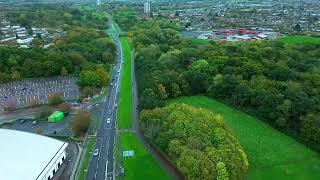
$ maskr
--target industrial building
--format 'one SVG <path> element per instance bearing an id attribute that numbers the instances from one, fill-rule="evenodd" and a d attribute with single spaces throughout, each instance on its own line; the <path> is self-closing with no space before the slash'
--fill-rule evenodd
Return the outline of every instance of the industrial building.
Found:
<path id="1" fill-rule="evenodd" d="M 48 180 L 52 179 L 65 160 L 66 158 L 66 148 L 68 145 L 68 143 L 44 136 L 26 132 L 6 129 L 0 129 L 0 142 L 1 146 L 0 155 L 0 179 L 7 180 Z"/>

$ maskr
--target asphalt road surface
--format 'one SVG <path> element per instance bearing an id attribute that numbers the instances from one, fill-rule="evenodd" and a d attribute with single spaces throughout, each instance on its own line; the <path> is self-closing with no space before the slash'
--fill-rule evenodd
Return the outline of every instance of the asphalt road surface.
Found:
<path id="1" fill-rule="evenodd" d="M 96 136 L 96 143 L 93 150 L 98 149 L 98 153 L 96 156 L 92 152 L 86 179 L 89 180 L 115 179 L 114 166 L 114 152 L 116 128 L 116 117 L 118 105 L 118 96 L 120 88 L 120 75 L 122 68 L 122 61 L 123 63 L 122 54 L 122 48 L 119 40 L 117 34 L 113 37 L 117 47 L 117 55 L 111 82 L 108 94 L 108 96 L 103 100 L 102 105 L 100 120 L 100 125 L 97 131 Z M 107 122 L 108 119 L 111 122 Z"/>

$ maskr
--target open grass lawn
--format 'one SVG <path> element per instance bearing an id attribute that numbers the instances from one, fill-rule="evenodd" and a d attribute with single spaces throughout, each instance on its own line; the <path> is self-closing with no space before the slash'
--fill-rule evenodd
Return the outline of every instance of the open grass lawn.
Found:
<path id="1" fill-rule="evenodd" d="M 311 37 L 307 36 L 293 35 L 295 36 L 288 36 L 281 38 L 277 39 L 278 41 L 290 44 L 308 43 L 315 44 L 320 44 L 320 38 Z"/>
<path id="2" fill-rule="evenodd" d="M 131 128 L 132 126 L 132 93 L 131 72 L 131 57 L 130 48 L 127 40 L 125 37 L 121 37 L 120 40 L 123 50 L 124 58 L 124 62 L 122 68 L 122 77 L 120 85 L 120 98 L 118 116 L 118 128 L 123 129 Z"/>
<path id="3" fill-rule="evenodd" d="M 202 39 L 194 38 L 192 39 L 191 39 L 193 43 L 199 43 L 200 44 L 207 43 L 211 40 L 206 39 Z"/>
<path id="4" fill-rule="evenodd" d="M 134 133 L 132 133 L 126 132 L 121 134 L 121 137 L 122 151 L 130 150 L 134 150 L 134 155 L 135 156 L 131 157 L 122 158 L 123 160 L 125 171 L 125 179 L 132 180 L 142 180 L 146 179 L 155 180 L 162 180 L 171 179 L 166 173 L 158 164 L 153 158 L 149 152 L 145 150 L 145 149 L 138 139 Z"/>
<path id="5" fill-rule="evenodd" d="M 93 137 L 88 137 L 88 145 L 86 149 L 84 160 L 82 162 L 79 176 L 79 180 L 85 180 L 87 172 L 87 171 L 89 164 L 91 154 L 92 154 L 95 142 L 96 139 Z"/>
<path id="6" fill-rule="evenodd" d="M 249 159 L 249 168 L 247 176 L 247 179 L 258 180 L 266 179 L 267 180 L 281 180 L 285 179 L 292 180 L 320 180 L 320 154 L 310 149 L 286 135 L 276 130 L 259 120 L 242 112 L 210 98 L 202 96 L 193 96 L 191 97 L 183 97 L 169 102 L 178 102 L 188 104 L 197 107 L 206 108 L 222 115 L 225 119 L 226 124 L 232 129 L 243 147 L 244 148 Z"/>

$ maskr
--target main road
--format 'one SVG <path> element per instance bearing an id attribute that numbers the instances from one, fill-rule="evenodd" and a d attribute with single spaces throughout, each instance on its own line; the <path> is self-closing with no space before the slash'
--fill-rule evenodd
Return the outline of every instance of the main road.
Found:
<path id="1" fill-rule="evenodd" d="M 101 114 L 100 118 L 99 127 L 96 133 L 96 142 L 94 148 L 94 150 L 98 149 L 98 155 L 91 154 L 89 165 L 86 178 L 88 180 L 92 180 L 115 179 L 114 166 L 114 153 L 115 145 L 116 125 L 116 121 L 119 96 L 121 72 L 123 59 L 122 52 L 122 48 L 117 33 L 110 34 L 115 41 L 117 48 L 117 54 L 116 59 L 109 90 L 108 95 L 102 102 L 101 108 Z M 109 27 L 114 27 L 111 19 L 109 19 Z"/>

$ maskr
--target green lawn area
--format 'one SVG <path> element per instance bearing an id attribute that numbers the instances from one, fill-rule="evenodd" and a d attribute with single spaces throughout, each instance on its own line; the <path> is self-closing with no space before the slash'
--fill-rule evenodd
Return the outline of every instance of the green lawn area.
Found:
<path id="1" fill-rule="evenodd" d="M 84 160 L 82 162 L 79 176 L 79 180 L 85 180 L 87 171 L 89 164 L 91 154 L 92 154 L 95 142 L 95 137 L 88 137 L 88 145 L 86 149 Z"/>
<path id="2" fill-rule="evenodd" d="M 162 180 L 171 179 L 166 173 L 158 164 L 153 158 L 149 152 L 145 150 L 145 149 L 138 139 L 136 135 L 133 133 L 126 132 L 121 134 L 121 137 L 122 151 L 130 150 L 134 150 L 134 155 L 135 156 L 131 157 L 122 158 L 123 160 L 125 171 L 125 179 L 130 180 L 148 179 L 157 180 Z"/>
<path id="3" fill-rule="evenodd" d="M 277 41 L 278 41 L 290 44 L 308 43 L 315 44 L 320 44 L 320 38 L 311 37 L 307 36 L 293 35 L 295 36 L 288 36 L 277 39 Z"/>
<path id="4" fill-rule="evenodd" d="M 194 96 L 190 97 L 182 97 L 169 102 L 178 102 L 188 104 L 197 107 L 206 108 L 223 116 L 227 125 L 232 128 L 235 134 L 238 138 L 246 153 L 249 159 L 249 169 L 246 179 L 255 180 L 287 179 L 290 180 L 315 180 L 320 179 L 320 154 L 308 148 L 302 144 L 296 141 L 292 138 L 274 129 L 256 118 L 217 101 L 204 96 Z"/>
<path id="5" fill-rule="evenodd" d="M 199 43 L 200 44 L 207 43 L 211 40 L 206 39 L 202 39 L 194 38 L 192 39 L 191 39 L 193 43 Z"/>
<path id="6" fill-rule="evenodd" d="M 131 72 L 131 56 L 129 44 L 126 37 L 121 37 L 120 40 L 123 50 L 124 58 L 124 62 L 122 68 L 122 77 L 120 85 L 120 97 L 119 101 L 118 120 L 118 128 L 123 129 L 127 129 L 132 127 L 132 93 Z"/>

